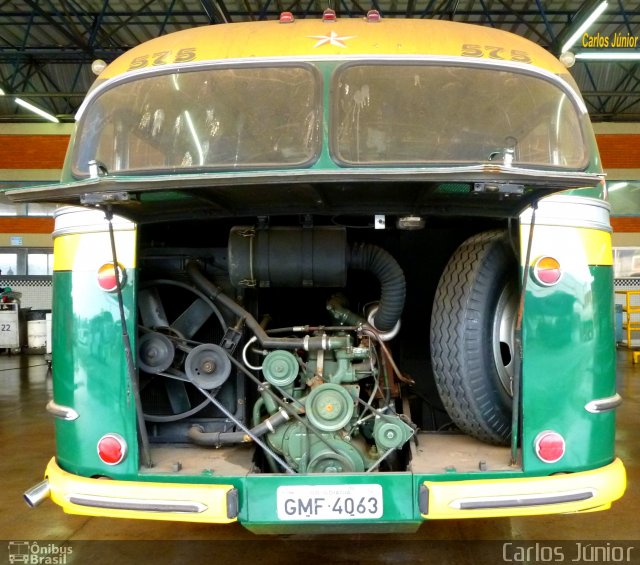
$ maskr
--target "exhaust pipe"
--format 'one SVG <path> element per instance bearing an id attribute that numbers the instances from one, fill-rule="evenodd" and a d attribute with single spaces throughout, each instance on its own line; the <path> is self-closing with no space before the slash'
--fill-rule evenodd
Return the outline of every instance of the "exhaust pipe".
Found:
<path id="1" fill-rule="evenodd" d="M 39 505 L 47 498 L 49 498 L 50 494 L 50 487 L 48 479 L 46 479 L 24 492 L 23 497 L 26 503 L 32 508 L 34 508 Z"/>

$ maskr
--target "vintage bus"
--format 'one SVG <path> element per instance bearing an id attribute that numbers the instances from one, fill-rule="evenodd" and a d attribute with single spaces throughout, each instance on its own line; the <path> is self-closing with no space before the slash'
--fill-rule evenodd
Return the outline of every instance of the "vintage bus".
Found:
<path id="1" fill-rule="evenodd" d="M 216 523 L 238 522 L 255 532 L 415 529 L 426 520 L 579 512 L 606 509 L 625 492 L 625 470 L 614 451 L 615 411 L 621 400 L 616 392 L 611 235 L 603 174 L 587 110 L 567 69 L 543 48 L 505 31 L 446 21 L 386 19 L 374 11 L 359 19 L 342 19 L 329 9 L 320 17 L 215 25 L 166 35 L 133 48 L 102 70 L 78 113 L 60 185 L 11 191 L 13 201 L 56 202 L 53 290 L 53 397 L 46 408 L 55 418 L 56 453 L 47 466 L 44 481 L 24 493 L 32 507 L 48 497 L 71 514 Z"/>

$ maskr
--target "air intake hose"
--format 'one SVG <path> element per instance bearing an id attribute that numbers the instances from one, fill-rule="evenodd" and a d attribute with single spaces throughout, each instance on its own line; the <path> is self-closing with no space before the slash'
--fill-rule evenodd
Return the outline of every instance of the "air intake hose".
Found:
<path id="1" fill-rule="evenodd" d="M 400 318 L 404 306 L 406 291 L 406 285 L 403 271 L 393 256 L 383 249 L 375 245 L 369 244 L 356 244 L 351 247 L 348 265 L 353 269 L 369 271 L 378 278 L 381 288 L 381 295 L 377 311 L 372 322 L 376 329 L 382 332 L 391 331 Z"/>

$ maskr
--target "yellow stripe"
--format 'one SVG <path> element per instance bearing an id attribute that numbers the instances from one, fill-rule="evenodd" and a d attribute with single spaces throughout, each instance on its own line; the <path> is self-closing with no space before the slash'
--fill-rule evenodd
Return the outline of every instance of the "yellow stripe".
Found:
<path id="1" fill-rule="evenodd" d="M 153 39 L 133 48 L 110 64 L 100 75 L 99 80 L 104 80 L 132 70 L 155 68 L 160 69 L 164 64 L 264 57 L 289 57 L 333 55 L 391 55 L 395 56 L 426 55 L 449 57 L 467 56 L 470 61 L 479 58 L 509 61 L 523 61 L 560 75 L 568 75 L 566 68 L 547 51 L 534 43 L 514 34 L 497 29 L 454 22 L 419 19 L 384 19 L 378 23 L 368 23 L 360 18 L 340 18 L 334 23 L 323 23 L 320 18 L 310 18 L 283 25 L 276 21 L 249 22 L 200 27 L 177 32 Z"/>
<path id="2" fill-rule="evenodd" d="M 106 263 L 112 262 L 112 252 L 108 232 L 87 233 L 64 235 L 59 236 L 54 239 L 54 271 L 78 271 L 97 272 L 100 267 Z M 115 231 L 115 239 L 118 262 L 126 268 L 136 268 L 136 230 Z"/>
<path id="3" fill-rule="evenodd" d="M 535 515 L 602 510 L 607 509 L 611 503 L 622 496 L 626 487 L 626 473 L 621 461 L 617 458 L 613 463 L 597 470 L 546 477 L 438 482 L 424 481 L 429 493 L 429 512 L 422 517 L 426 519 L 452 519 L 486 517 L 501 517 L 521 515 Z M 466 509 L 455 508 L 456 503 L 462 500 L 482 498 L 500 499 L 504 497 L 515 498 L 531 495 L 540 496 L 568 493 L 592 489 L 595 495 L 587 500 L 536 506 L 523 506 L 504 508 Z"/>
<path id="4" fill-rule="evenodd" d="M 123 481 L 84 478 L 63 471 L 52 458 L 47 467 L 45 476 L 49 481 L 52 500 L 63 508 L 66 513 L 93 516 L 197 522 L 208 523 L 230 523 L 238 520 L 227 517 L 227 495 L 234 487 L 230 485 L 198 485 L 170 483 Z M 92 507 L 72 503 L 68 499 L 74 495 L 78 497 L 92 497 L 103 500 L 114 498 L 135 501 L 156 501 L 182 503 L 195 503 L 203 505 L 204 509 L 198 513 L 170 512 L 161 512 Z"/>
<path id="5" fill-rule="evenodd" d="M 551 256 L 559 261 L 564 271 L 570 272 L 574 269 L 581 269 L 584 265 L 613 266 L 612 242 L 610 233 L 602 230 L 595 229 L 558 226 L 536 225 L 534 229 L 534 234 L 531 255 L 531 266 L 539 258 L 543 256 Z M 528 243 L 529 231 L 529 225 L 522 225 L 521 230 L 521 255 L 523 263 L 526 256 L 526 247 Z"/>

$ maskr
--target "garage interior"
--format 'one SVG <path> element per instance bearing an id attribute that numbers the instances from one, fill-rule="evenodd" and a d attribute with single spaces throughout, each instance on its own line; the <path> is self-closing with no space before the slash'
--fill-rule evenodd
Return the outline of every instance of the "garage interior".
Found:
<path id="1" fill-rule="evenodd" d="M 25 312 L 17 347 L 0 344 L 0 444 L 6 447 L 0 466 L 5 485 L 0 492 L 0 537 L 8 543 L 19 540 L 66 543 L 75 550 L 65 563 L 202 562 L 206 556 L 243 562 L 279 563 L 321 558 L 335 563 L 438 562 L 461 563 L 502 562 L 502 542 L 551 542 L 555 540 L 587 540 L 591 542 L 640 541 L 637 507 L 640 503 L 640 450 L 636 435 L 640 422 L 640 332 L 632 332 L 640 317 L 630 310 L 640 308 L 640 278 L 640 50 L 637 45 L 627 51 L 636 58 L 601 60 L 577 57 L 570 71 L 581 89 L 595 130 L 610 195 L 615 261 L 618 391 L 625 400 L 617 413 L 617 453 L 627 468 L 627 493 L 605 513 L 433 522 L 424 523 L 414 535 L 373 534 L 314 536 L 300 534 L 264 539 L 245 530 L 239 525 L 221 526 L 149 521 L 134 521 L 66 515 L 49 500 L 35 511 L 24 504 L 21 493 L 41 479 L 42 471 L 54 452 L 53 420 L 44 408 L 51 395 L 46 316 L 51 307 L 53 205 L 15 204 L 0 196 L 0 286 L 11 297 L 14 292 Z M 276 19 L 282 11 L 292 11 L 296 17 L 319 18 L 326 7 L 334 8 L 338 17 L 362 17 L 371 6 L 352 0 L 330 3 L 269 0 L 172 0 L 144 1 L 0 0 L 0 190 L 58 182 L 75 113 L 95 77 L 91 67 L 95 60 L 110 61 L 128 49 L 151 38 L 190 27 L 250 20 Z M 556 0 L 530 2 L 481 0 L 374 0 L 372 6 L 384 17 L 431 18 L 473 23 L 507 30 L 530 39 L 559 56 L 566 41 L 601 2 Z M 610 3 L 588 30 L 594 35 L 640 38 L 640 5 L 627 0 Z M 136 544 L 84 544 L 89 541 L 140 541 Z M 588 55 L 589 49 L 578 44 L 570 49 L 577 55 Z M 475 545 L 471 541 L 501 540 L 499 544 Z M 49 117 L 19 103 L 26 100 Z M 639 548 L 629 562 L 640 562 Z"/>

